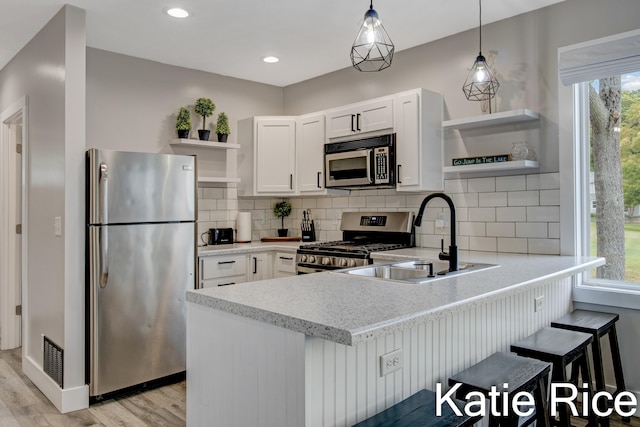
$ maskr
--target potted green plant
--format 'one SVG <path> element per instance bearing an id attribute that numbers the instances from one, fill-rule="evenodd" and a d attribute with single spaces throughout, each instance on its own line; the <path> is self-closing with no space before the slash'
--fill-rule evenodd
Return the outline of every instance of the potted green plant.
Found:
<path id="1" fill-rule="evenodd" d="M 291 205 L 287 200 L 282 200 L 282 201 L 275 203 L 273 210 L 275 217 L 281 218 L 282 224 L 282 228 L 277 230 L 279 237 L 286 237 L 288 233 L 288 229 L 284 229 L 284 218 L 290 215 L 291 211 Z"/>
<path id="2" fill-rule="evenodd" d="M 196 100 L 194 107 L 194 111 L 203 118 L 203 128 L 198 130 L 200 140 L 209 140 L 210 130 L 206 130 L 206 118 L 212 115 L 215 109 L 215 105 L 211 99 L 207 98 L 200 98 Z"/>
<path id="3" fill-rule="evenodd" d="M 188 109 L 184 107 L 180 107 L 176 120 L 176 128 L 179 138 L 183 139 L 187 139 L 189 137 L 189 133 L 191 129 L 191 125 L 190 114 Z"/>
<path id="4" fill-rule="evenodd" d="M 217 121 L 215 132 L 216 132 L 219 142 L 226 142 L 227 138 L 230 133 L 230 130 L 228 122 L 228 118 L 225 112 L 221 112 L 218 116 Z"/>

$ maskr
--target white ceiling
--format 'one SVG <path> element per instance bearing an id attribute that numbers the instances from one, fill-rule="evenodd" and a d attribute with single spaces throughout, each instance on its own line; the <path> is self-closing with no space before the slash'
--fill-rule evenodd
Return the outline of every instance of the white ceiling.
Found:
<path id="1" fill-rule="evenodd" d="M 368 0 L 325 0 L 312 2 L 308 0 L 69 0 L 65 3 L 86 9 L 87 41 L 88 46 L 174 65 L 280 86 L 285 86 L 350 66 L 350 48 L 369 4 Z M 422 44 L 478 26 L 478 0 L 375 0 L 373 5 L 398 51 Z M 0 69 L 60 10 L 65 2 L 61 0 L 0 0 Z M 484 0 L 482 7 L 483 24 L 499 20 L 557 3 L 563 0 Z M 187 9 L 192 16 L 181 20 L 169 17 L 163 10 L 176 6 Z M 278 64 L 264 64 L 262 58 L 271 55 L 281 58 Z"/>

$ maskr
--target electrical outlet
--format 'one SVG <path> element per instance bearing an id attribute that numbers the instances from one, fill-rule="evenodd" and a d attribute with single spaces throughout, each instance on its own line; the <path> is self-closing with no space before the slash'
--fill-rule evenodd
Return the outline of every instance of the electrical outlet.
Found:
<path id="1" fill-rule="evenodd" d="M 543 304 L 544 296 L 538 296 L 540 297 L 536 297 L 534 301 L 534 312 L 537 312 L 542 310 Z"/>
<path id="2" fill-rule="evenodd" d="M 62 228 L 61 217 L 57 216 L 55 217 L 54 218 L 54 235 L 57 236 L 62 236 Z"/>
<path id="3" fill-rule="evenodd" d="M 337 225 L 340 220 L 341 216 L 341 213 L 337 210 L 333 210 L 332 212 L 333 216 L 332 219 L 333 225 Z"/>
<path id="4" fill-rule="evenodd" d="M 435 223 L 435 226 L 438 228 L 443 229 L 446 227 L 446 223 L 445 214 L 441 212 L 442 213 L 438 213 Z"/>
<path id="5" fill-rule="evenodd" d="M 269 219 L 266 213 L 265 213 L 262 218 L 262 225 L 267 226 L 269 225 Z"/>
<path id="6" fill-rule="evenodd" d="M 384 355 L 380 356 L 380 376 L 382 377 L 390 373 L 402 368 L 402 349 L 398 349 Z"/>

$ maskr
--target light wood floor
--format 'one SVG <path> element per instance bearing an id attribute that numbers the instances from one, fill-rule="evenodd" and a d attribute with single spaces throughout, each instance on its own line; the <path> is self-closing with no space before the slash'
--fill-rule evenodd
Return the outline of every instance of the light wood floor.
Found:
<path id="1" fill-rule="evenodd" d="M 21 371 L 21 349 L 0 351 L 0 426 L 7 427 L 57 426 L 62 427 L 89 426 L 186 426 L 186 382 L 182 382 L 95 404 L 88 409 L 78 411 L 68 414 L 60 414 L 44 395 L 40 392 Z M 611 427 L 640 427 L 640 418 L 631 417 L 631 423 L 623 423 L 615 413 L 610 419 Z M 577 427 L 585 426 L 587 421 L 572 417 L 572 424 Z"/>
<path id="2" fill-rule="evenodd" d="M 80 410 L 67 414 L 61 414 L 21 371 L 21 349 L 0 351 L 0 427 L 10 427 L 57 426 L 61 427 L 92 426 L 186 426 L 186 385 L 184 381 L 174 384 L 91 405 L 89 409 Z"/>

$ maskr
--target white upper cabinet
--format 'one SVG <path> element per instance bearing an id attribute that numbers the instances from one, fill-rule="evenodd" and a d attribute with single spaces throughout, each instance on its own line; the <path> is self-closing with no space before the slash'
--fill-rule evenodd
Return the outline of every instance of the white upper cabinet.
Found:
<path id="1" fill-rule="evenodd" d="M 295 117 L 256 117 L 239 121 L 238 127 L 239 139 L 241 147 L 238 159 L 238 171 L 244 184 L 239 189 L 239 195 L 248 196 L 267 196 L 294 195 L 296 191 L 295 186 L 295 155 L 296 121 Z"/>
<path id="2" fill-rule="evenodd" d="M 443 98 L 440 94 L 422 89 L 418 89 L 394 95 L 394 105 L 395 117 L 394 128 L 396 136 L 397 191 L 441 191 L 444 187 L 442 168 L 443 160 L 442 125 L 443 109 Z"/>
<path id="3" fill-rule="evenodd" d="M 393 97 L 387 97 L 354 104 L 327 111 L 327 115 L 326 134 L 327 138 L 335 138 L 358 135 L 359 134 L 393 128 Z"/>
<path id="4" fill-rule="evenodd" d="M 322 114 L 313 114 L 315 115 L 302 116 L 298 118 L 296 131 L 297 185 L 297 189 L 300 194 L 326 194 L 324 182 L 324 154 L 325 132 L 325 116 Z"/>

